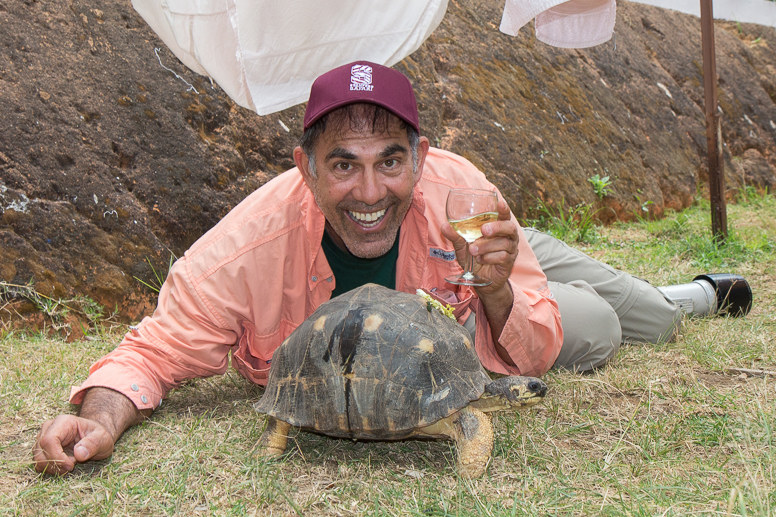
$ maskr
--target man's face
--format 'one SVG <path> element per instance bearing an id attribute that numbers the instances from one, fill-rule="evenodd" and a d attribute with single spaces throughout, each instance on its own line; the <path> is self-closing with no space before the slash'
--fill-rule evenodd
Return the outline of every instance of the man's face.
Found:
<path id="1" fill-rule="evenodd" d="M 307 156 L 298 147 L 294 154 L 296 162 L 327 221 L 327 226 L 335 241 L 356 256 L 363 258 L 375 258 L 388 252 L 393 245 L 399 228 L 411 204 L 414 185 L 421 177 L 423 163 L 428 147 L 428 140 L 422 137 L 418 151 L 419 159 L 418 170 L 413 172 L 412 154 L 406 132 L 397 120 L 393 120 L 383 132 L 373 132 L 370 124 L 343 124 L 338 128 L 327 128 L 315 144 L 316 178 L 310 174 Z"/>

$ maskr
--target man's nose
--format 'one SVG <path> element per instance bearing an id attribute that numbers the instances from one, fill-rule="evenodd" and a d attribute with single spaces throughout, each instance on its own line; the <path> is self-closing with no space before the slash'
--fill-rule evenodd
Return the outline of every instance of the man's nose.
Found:
<path id="1" fill-rule="evenodd" d="M 385 197 L 387 193 L 387 189 L 381 180 L 381 175 L 371 167 L 363 171 L 358 186 L 354 190 L 353 194 L 356 199 L 368 205 L 374 205 Z"/>

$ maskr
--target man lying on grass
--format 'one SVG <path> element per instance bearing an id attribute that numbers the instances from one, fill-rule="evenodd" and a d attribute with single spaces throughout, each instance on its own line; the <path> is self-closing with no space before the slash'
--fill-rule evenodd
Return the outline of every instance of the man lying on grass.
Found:
<path id="1" fill-rule="evenodd" d="M 127 428 L 148 418 L 169 391 L 187 379 L 225 373 L 229 360 L 245 378 L 265 386 L 273 352 L 297 326 L 329 298 L 370 282 L 413 294 L 419 287 L 455 307 L 458 319 L 471 333 L 482 365 L 501 374 L 540 376 L 553 367 L 582 371 L 600 366 L 613 357 L 622 341 L 655 342 L 672 338 L 679 322 L 680 310 L 651 285 L 607 266 L 540 232 L 520 227 L 499 193 L 496 220 L 482 226 L 482 236 L 468 248 L 475 260 L 474 272 L 492 280 L 491 285 L 476 287 L 449 285 L 444 278 L 461 272 L 466 259 L 466 243 L 446 221 L 445 202 L 450 188 L 496 189 L 477 168 L 461 157 L 429 146 L 428 138 L 420 137 L 416 102 L 409 80 L 396 70 L 362 61 L 327 72 L 313 84 L 304 120 L 304 135 L 294 153 L 296 168 L 278 176 L 247 197 L 174 264 L 160 293 L 157 310 L 126 335 L 118 347 L 91 367 L 89 379 L 71 393 L 71 402 L 81 405 L 79 415 L 62 415 L 43 424 L 32 453 L 37 471 L 63 475 L 79 463 L 111 456 L 115 442 Z"/>

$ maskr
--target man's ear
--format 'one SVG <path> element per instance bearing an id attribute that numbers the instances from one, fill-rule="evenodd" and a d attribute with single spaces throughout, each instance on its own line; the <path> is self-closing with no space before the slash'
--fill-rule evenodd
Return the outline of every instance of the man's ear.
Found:
<path id="1" fill-rule="evenodd" d="M 422 176 L 425 160 L 428 153 L 430 147 L 430 143 L 427 137 L 423 136 L 419 138 L 418 153 L 418 167 L 415 176 L 414 181 L 416 185 L 419 182 Z"/>
<path id="2" fill-rule="evenodd" d="M 296 166 L 302 175 L 304 180 L 308 187 L 312 189 L 312 184 L 311 182 L 315 180 L 310 173 L 309 162 L 309 158 L 299 145 L 293 150 L 293 156 Z"/>

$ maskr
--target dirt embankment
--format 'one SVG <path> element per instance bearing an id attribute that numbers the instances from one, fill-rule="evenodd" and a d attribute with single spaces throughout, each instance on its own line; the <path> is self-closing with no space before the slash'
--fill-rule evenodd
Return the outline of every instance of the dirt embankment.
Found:
<path id="1" fill-rule="evenodd" d="M 133 277 L 153 282 L 153 267 L 164 272 L 171 251 L 178 255 L 250 192 L 292 164 L 291 152 L 301 132 L 302 106 L 262 118 L 234 105 L 217 86 L 185 69 L 164 47 L 127 2 L 7 0 L 0 7 L 0 280 L 20 285 L 33 280 L 41 293 L 55 297 L 87 295 L 110 308 L 117 307 L 128 320 L 150 313 L 155 295 Z M 700 28 L 697 18 L 620 1 L 615 41 L 587 50 L 556 49 L 537 42 L 526 28 L 517 39 L 498 33 L 501 1 L 451 0 L 445 20 L 423 47 L 397 66 L 414 80 L 420 106 L 422 126 L 434 145 L 465 155 L 494 180 L 520 217 L 528 217 L 538 198 L 551 205 L 589 203 L 609 207 L 606 217 L 630 219 L 646 201 L 653 216 L 689 205 L 706 180 Z M 776 185 L 776 32 L 773 28 L 717 23 L 719 88 L 728 187 Z M 614 193 L 599 201 L 586 179 L 596 174 L 613 178 Z M 194 86 L 189 87 L 164 67 L 168 67 Z"/>

